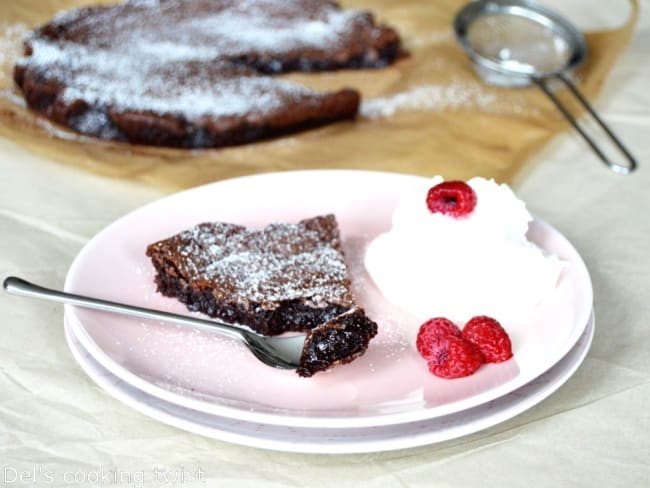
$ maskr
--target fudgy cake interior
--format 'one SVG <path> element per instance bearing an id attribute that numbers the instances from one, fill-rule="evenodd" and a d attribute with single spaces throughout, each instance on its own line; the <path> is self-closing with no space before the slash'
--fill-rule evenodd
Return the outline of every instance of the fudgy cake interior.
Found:
<path id="1" fill-rule="evenodd" d="M 193 148 L 233 145 L 301 130 L 339 120 L 355 118 L 358 110 L 360 95 L 356 90 L 344 89 L 332 92 L 320 92 L 269 75 L 293 71 L 318 71 L 345 68 L 381 68 L 402 55 L 400 38 L 393 28 L 377 24 L 369 12 L 341 9 L 337 2 L 318 0 L 132 0 L 115 5 L 87 7 L 64 12 L 34 31 L 25 41 L 25 56 L 15 65 L 14 78 L 30 107 L 57 122 L 82 133 L 102 138 L 144 144 Z"/>
<path id="2" fill-rule="evenodd" d="M 227 223 L 203 223 L 169 238 L 148 246 L 146 253 L 151 259 L 157 273 L 155 280 L 159 291 L 166 296 L 175 297 L 186 304 L 189 309 L 231 322 L 243 324 L 262 334 L 273 335 L 288 331 L 306 331 L 327 322 L 355 306 L 340 241 L 338 226 L 333 214 L 304 220 L 294 224 L 272 224 L 259 230 Z"/>
<path id="3" fill-rule="evenodd" d="M 337 364 L 349 363 L 364 353 L 367 349 L 369 341 L 377 334 L 377 324 L 368 318 L 362 309 L 356 308 L 338 316 L 308 332 L 300 361 L 300 366 L 297 371 L 300 376 L 309 377 L 317 372 L 325 370 Z"/>

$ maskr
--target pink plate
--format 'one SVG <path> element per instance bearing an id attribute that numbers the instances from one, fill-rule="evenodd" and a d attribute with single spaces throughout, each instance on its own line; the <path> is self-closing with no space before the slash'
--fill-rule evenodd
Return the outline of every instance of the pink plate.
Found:
<path id="1" fill-rule="evenodd" d="M 508 420 L 538 404 L 558 389 L 573 375 L 584 359 L 589 349 L 594 332 L 594 318 L 592 314 L 586 329 L 570 352 L 546 372 L 520 388 L 489 402 L 457 413 L 419 421 L 382 426 L 351 428 L 309 428 L 248 422 L 189 409 L 148 394 L 120 379 L 101 366 L 81 345 L 70 329 L 66 326 L 66 337 L 72 353 L 84 371 L 101 387 L 114 397 L 130 407 L 156 420 L 184 430 L 224 441 L 260 448 L 303 453 L 335 454 L 377 452 L 434 444 L 474 433 Z"/>
<path id="2" fill-rule="evenodd" d="M 156 293 L 152 266 L 144 253 L 147 245 L 204 221 L 224 221 L 259 227 L 272 222 L 290 222 L 326 213 L 335 213 L 339 222 L 356 298 L 381 328 L 364 356 L 348 365 L 338 367 L 305 380 L 292 372 L 273 369 L 258 362 L 240 343 L 214 334 L 185 329 L 177 326 L 66 306 L 66 321 L 84 347 L 106 370 L 148 394 L 184 407 L 229 418 L 268 424 L 317 428 L 342 428 L 399 424 L 438 417 L 471 408 L 507 394 L 533 380 L 557 363 L 576 343 L 587 325 L 592 305 L 592 289 L 588 272 L 578 253 L 559 232 L 537 219 L 531 226 L 528 238 L 567 261 L 556 290 L 536 308 L 524 323 L 503 323 L 512 338 L 515 358 L 502 364 L 483 366 L 475 375 L 463 379 L 445 380 L 433 377 L 402 329 L 415 319 L 387 303 L 368 277 L 363 266 L 363 252 L 370 239 L 389 228 L 392 208 L 400 195 L 422 182 L 422 177 L 389 173 L 333 170 L 272 173 L 223 181 L 176 194 L 141 208 L 111 224 L 88 243 L 75 260 L 66 279 L 66 291 L 180 313 L 190 314 L 182 304 Z"/>

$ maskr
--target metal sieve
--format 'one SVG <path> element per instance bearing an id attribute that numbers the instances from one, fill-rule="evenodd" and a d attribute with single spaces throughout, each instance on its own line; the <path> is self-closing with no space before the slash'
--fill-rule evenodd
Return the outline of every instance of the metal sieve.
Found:
<path id="1" fill-rule="evenodd" d="M 635 159 L 599 116 L 570 79 L 569 73 L 583 62 L 587 55 L 587 48 L 583 35 L 565 18 L 542 6 L 523 0 L 479 0 L 466 5 L 457 15 L 454 22 L 454 28 L 457 38 L 473 62 L 476 71 L 486 83 L 508 87 L 520 87 L 535 84 L 546 94 L 564 116 L 580 134 L 602 161 L 615 172 L 626 174 L 637 168 Z M 554 92 L 555 80 L 566 86 L 574 97 L 589 113 L 627 160 L 627 164 L 618 164 L 610 160 L 557 96 Z"/>

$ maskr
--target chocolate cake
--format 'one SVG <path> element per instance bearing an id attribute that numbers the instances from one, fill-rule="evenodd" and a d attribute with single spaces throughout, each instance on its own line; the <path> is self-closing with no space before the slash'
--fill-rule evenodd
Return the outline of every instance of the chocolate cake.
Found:
<path id="1" fill-rule="evenodd" d="M 307 338 L 299 375 L 308 376 L 331 365 L 349 361 L 366 351 L 369 340 L 376 334 L 377 326 L 356 307 L 342 250 L 337 222 L 332 214 L 303 220 L 295 224 L 272 224 L 259 230 L 228 223 L 204 223 L 148 246 L 146 253 L 151 259 L 157 274 L 155 278 L 159 293 L 177 298 L 191 309 L 228 322 L 245 325 L 262 334 L 273 335 L 289 331 L 312 331 Z"/>
<path id="2" fill-rule="evenodd" d="M 400 38 L 392 28 L 377 25 L 369 12 L 341 9 L 336 2 L 317 0 L 132 0 L 117 5 L 88 7 L 64 12 L 33 32 L 25 41 L 25 56 L 15 65 L 14 78 L 30 107 L 51 119 L 81 133 L 106 139 L 153 145 L 193 148 L 226 146 L 297 131 L 356 116 L 360 97 L 357 91 L 350 89 L 321 93 L 271 75 L 293 71 L 317 71 L 347 68 L 376 68 L 386 66 L 402 54 Z"/>
<path id="3" fill-rule="evenodd" d="M 308 332 L 300 361 L 300 366 L 297 371 L 300 376 L 307 377 L 336 365 L 350 362 L 363 354 L 366 350 L 370 339 L 377 334 L 377 325 L 365 315 L 362 309 L 356 308 L 340 315 Z"/>

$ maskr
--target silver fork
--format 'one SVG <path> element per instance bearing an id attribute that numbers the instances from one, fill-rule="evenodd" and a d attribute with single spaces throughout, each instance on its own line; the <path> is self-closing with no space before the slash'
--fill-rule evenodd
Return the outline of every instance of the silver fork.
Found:
<path id="1" fill-rule="evenodd" d="M 36 285 L 17 277 L 10 276 L 4 280 L 3 287 L 7 292 L 17 295 L 36 298 L 114 313 L 178 324 L 196 329 L 214 332 L 242 341 L 256 357 L 266 365 L 283 369 L 296 369 L 300 364 L 300 359 L 305 339 L 304 335 L 273 337 L 275 336 L 263 336 L 234 325 L 212 320 L 207 320 L 169 313 L 105 300 L 51 289 Z"/>

